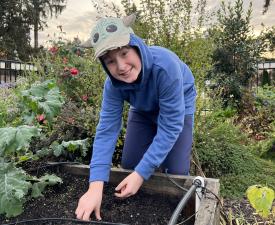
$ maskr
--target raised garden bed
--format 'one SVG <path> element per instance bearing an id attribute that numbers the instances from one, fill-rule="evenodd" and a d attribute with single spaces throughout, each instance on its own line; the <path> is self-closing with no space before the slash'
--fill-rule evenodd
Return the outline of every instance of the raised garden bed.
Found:
<path id="1" fill-rule="evenodd" d="M 129 174 L 130 171 L 119 169 L 112 169 L 109 184 L 105 186 L 101 212 L 105 224 L 124 224 L 157 225 L 168 224 L 171 216 L 177 205 L 185 193 L 169 180 L 165 174 L 155 173 L 150 180 L 145 182 L 140 191 L 134 196 L 124 199 L 119 199 L 114 196 L 114 189 L 117 183 Z M 85 165 L 62 165 L 56 172 L 63 180 L 63 184 L 53 187 L 49 187 L 42 198 L 29 200 L 25 205 L 25 209 L 24 213 L 17 217 L 8 220 L 0 216 L 0 224 L 15 224 L 16 221 L 41 218 L 45 218 L 44 221 L 37 221 L 19 224 L 64 224 L 68 225 L 73 224 L 84 224 L 76 221 L 64 220 L 70 218 L 75 218 L 74 212 L 79 198 L 87 189 L 88 185 L 87 179 L 89 171 L 89 167 Z M 214 225 L 219 224 L 219 212 L 218 201 L 209 191 L 202 199 L 197 212 L 195 214 L 195 194 L 191 197 L 187 205 L 182 212 L 178 219 L 178 223 L 185 222 L 181 224 L 194 225 Z M 180 176 L 168 176 L 183 187 L 188 189 L 192 184 L 194 177 Z M 219 189 L 219 184 L 218 180 L 212 179 L 206 179 L 206 188 L 210 191 L 218 195 Z M 51 220 L 46 218 L 63 218 L 63 220 Z M 99 223 L 89 223 L 93 225 Z"/>

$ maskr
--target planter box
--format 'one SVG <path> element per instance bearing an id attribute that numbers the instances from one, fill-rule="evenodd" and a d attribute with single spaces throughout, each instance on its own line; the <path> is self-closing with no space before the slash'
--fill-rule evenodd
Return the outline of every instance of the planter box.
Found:
<path id="1" fill-rule="evenodd" d="M 219 196 L 219 180 L 209 178 L 205 178 L 205 186 L 207 190 L 206 194 L 202 197 L 196 213 L 195 219 L 193 219 L 194 225 L 218 225 L 220 220 L 219 208 L 219 204 L 218 199 L 213 195 Z M 169 180 L 165 174 L 161 173 L 154 173 L 151 178 L 147 181 L 145 181 L 142 187 L 142 190 L 149 193 L 160 193 L 172 197 L 174 196 L 181 197 L 185 194 Z M 89 165 L 62 165 L 61 169 L 72 174 L 77 175 L 89 176 Z M 111 170 L 109 183 L 113 184 L 117 184 L 128 175 L 133 171 L 116 168 L 112 168 Z M 189 176 L 173 175 L 169 175 L 170 179 L 171 178 L 184 188 L 189 189 L 192 185 L 192 183 L 195 177 Z M 189 199 L 187 206 L 183 210 L 184 214 L 186 218 L 195 214 L 195 195 Z"/>

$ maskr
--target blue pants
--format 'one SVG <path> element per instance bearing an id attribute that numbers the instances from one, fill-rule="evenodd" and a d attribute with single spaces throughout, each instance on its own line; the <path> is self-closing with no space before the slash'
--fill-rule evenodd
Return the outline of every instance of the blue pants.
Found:
<path id="1" fill-rule="evenodd" d="M 155 135 L 157 131 L 157 114 L 152 114 L 144 112 L 140 112 L 134 111 L 130 109 L 129 111 L 128 118 L 126 136 L 123 149 L 122 156 L 122 167 L 125 169 L 134 169 L 139 162 L 142 158 L 144 153 L 145 153 L 152 142 Z M 192 149 L 193 135 L 193 129 L 194 115 L 185 115 L 184 127 L 177 140 L 175 144 L 160 167 L 163 170 L 168 169 L 169 174 L 189 175 L 191 153 Z"/>

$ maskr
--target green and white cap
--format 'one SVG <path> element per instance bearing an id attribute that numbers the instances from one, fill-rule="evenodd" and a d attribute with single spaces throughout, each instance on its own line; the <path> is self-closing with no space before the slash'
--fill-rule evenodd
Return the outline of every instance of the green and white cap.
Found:
<path id="1" fill-rule="evenodd" d="M 90 36 L 89 40 L 82 44 L 82 47 L 93 47 L 95 50 L 95 57 L 97 58 L 105 54 L 107 51 L 128 45 L 130 41 L 130 34 L 134 32 L 130 26 L 134 23 L 136 17 L 135 14 L 122 18 L 118 18 L 112 17 L 102 18 L 98 20 L 96 25 L 93 29 Z"/>

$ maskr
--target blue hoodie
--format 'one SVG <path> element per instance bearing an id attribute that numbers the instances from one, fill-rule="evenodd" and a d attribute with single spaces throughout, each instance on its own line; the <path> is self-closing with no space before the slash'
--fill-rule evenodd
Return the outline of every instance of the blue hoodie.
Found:
<path id="1" fill-rule="evenodd" d="M 156 46 L 147 46 L 138 36 L 131 34 L 129 45 L 138 48 L 142 63 L 141 81 L 130 84 L 117 80 L 111 76 L 106 66 L 102 63 L 105 70 L 108 75 L 104 85 L 103 97 L 99 123 L 97 127 L 93 148 L 93 153 L 90 165 L 90 182 L 95 181 L 108 181 L 112 161 L 112 157 L 121 128 L 123 105 L 125 101 L 129 102 L 133 110 L 144 111 L 150 113 L 158 113 L 157 124 L 157 133 L 148 149 L 139 163 L 134 170 L 141 175 L 146 181 L 153 173 L 155 168 L 159 167 L 164 160 L 176 141 L 184 125 L 184 115 L 193 114 L 195 110 L 195 104 L 196 92 L 194 84 L 194 78 L 188 66 L 181 61 L 176 54 L 167 49 Z"/>

